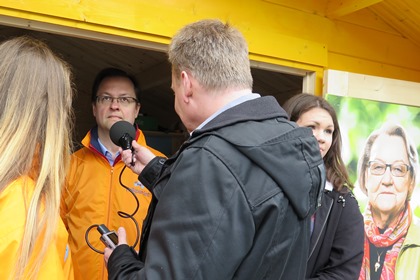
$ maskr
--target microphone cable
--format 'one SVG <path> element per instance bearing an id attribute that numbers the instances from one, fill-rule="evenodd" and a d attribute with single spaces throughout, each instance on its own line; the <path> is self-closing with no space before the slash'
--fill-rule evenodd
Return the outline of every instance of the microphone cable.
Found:
<path id="1" fill-rule="evenodd" d="M 134 217 L 138 210 L 140 205 L 138 198 L 132 190 L 123 184 L 122 179 L 122 175 L 125 170 L 127 166 L 125 164 L 119 176 L 119 181 L 120 185 L 132 194 L 136 202 L 136 207 L 132 214 L 128 214 L 128 213 L 122 211 L 118 211 L 117 213 L 120 217 L 124 218 L 128 218 L 132 220 L 134 222 L 136 229 L 136 240 L 132 247 L 135 248 L 137 245 L 139 241 L 140 237 L 140 231 L 138 223 Z M 101 251 L 97 249 L 89 242 L 89 238 L 88 236 L 90 232 L 93 228 L 98 228 L 100 224 L 93 224 L 86 230 L 85 235 L 85 240 L 87 244 L 91 249 L 97 253 L 102 254 L 104 254 L 104 251 Z"/>

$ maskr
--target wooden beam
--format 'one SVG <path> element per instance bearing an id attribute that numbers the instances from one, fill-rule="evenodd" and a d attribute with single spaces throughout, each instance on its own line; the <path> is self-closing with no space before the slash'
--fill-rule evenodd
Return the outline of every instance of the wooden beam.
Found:
<path id="1" fill-rule="evenodd" d="M 338 1 L 332 1 L 328 4 L 326 12 L 326 17 L 333 19 L 345 16 L 363 9 L 381 2 L 384 0 L 340 0 Z"/>

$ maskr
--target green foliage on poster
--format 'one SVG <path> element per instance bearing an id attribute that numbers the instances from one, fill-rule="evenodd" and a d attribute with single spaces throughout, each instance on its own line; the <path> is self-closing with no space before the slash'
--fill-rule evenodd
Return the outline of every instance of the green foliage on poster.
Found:
<path id="1" fill-rule="evenodd" d="M 417 152 L 420 153 L 420 108 L 418 107 L 395 104 L 348 97 L 337 96 L 329 94 L 325 97 L 331 105 L 335 108 L 339 122 L 343 141 L 343 159 L 347 167 L 351 181 L 355 184 L 355 193 L 362 211 L 363 212 L 366 205 L 366 196 L 359 190 L 357 182 L 357 164 L 366 140 L 372 131 L 379 129 L 385 122 L 391 122 L 399 124 L 405 128 L 409 136 L 417 147 Z M 410 202 L 416 216 L 420 218 L 420 189 L 418 182 Z"/>

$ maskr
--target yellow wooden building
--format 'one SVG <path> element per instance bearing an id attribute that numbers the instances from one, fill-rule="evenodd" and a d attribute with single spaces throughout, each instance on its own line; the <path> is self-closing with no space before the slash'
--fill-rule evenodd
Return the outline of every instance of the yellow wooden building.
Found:
<path id="1" fill-rule="evenodd" d="M 345 79 L 353 73 L 371 77 L 405 81 L 411 86 L 409 92 L 386 92 L 373 97 L 366 96 L 369 92 L 358 93 L 363 97 L 420 106 L 420 6 L 417 0 L 216 0 L 61 0 L 0 0 L 0 39 L 16 35 L 29 33 L 42 38 L 67 59 L 73 66 L 79 93 L 76 105 L 80 135 L 84 134 L 92 123 L 90 108 L 90 84 L 96 72 L 102 67 L 111 66 L 122 67 L 138 76 L 145 93 L 143 107 L 147 114 L 158 120 L 160 126 L 173 130 L 178 120 L 172 108 L 172 96 L 168 94 L 170 82 L 170 72 L 166 60 L 165 51 L 172 35 L 185 24 L 205 18 L 216 18 L 229 22 L 243 32 L 248 42 L 256 88 L 263 94 L 273 94 L 281 101 L 300 90 L 320 95 L 327 91 L 333 79 Z M 297 83 L 298 87 L 288 86 Z"/>

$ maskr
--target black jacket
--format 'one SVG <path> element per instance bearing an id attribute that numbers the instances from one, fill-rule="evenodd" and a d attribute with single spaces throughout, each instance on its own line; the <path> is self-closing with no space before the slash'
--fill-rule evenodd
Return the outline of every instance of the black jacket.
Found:
<path id="1" fill-rule="evenodd" d="M 118 246 L 111 255 L 108 263 L 109 279 L 288 279 L 304 279 L 309 245 L 309 229 L 310 217 L 320 199 L 325 178 L 323 162 L 315 139 L 310 129 L 298 127 L 287 120 L 287 115 L 273 97 L 261 97 L 238 105 L 220 114 L 201 129 L 196 130 L 176 154 L 165 162 L 156 159 L 143 170 L 140 179 L 153 193 L 153 200 L 144 223 L 139 260 L 127 246 Z"/>
<path id="2" fill-rule="evenodd" d="M 317 209 L 313 232 L 311 237 L 310 252 L 307 271 L 306 278 L 311 279 L 333 279 L 354 280 L 358 279 L 362 263 L 364 246 L 364 230 L 363 217 L 361 213 L 356 199 L 353 194 L 344 188 L 341 194 L 334 190 L 324 192 L 321 207 Z"/>

